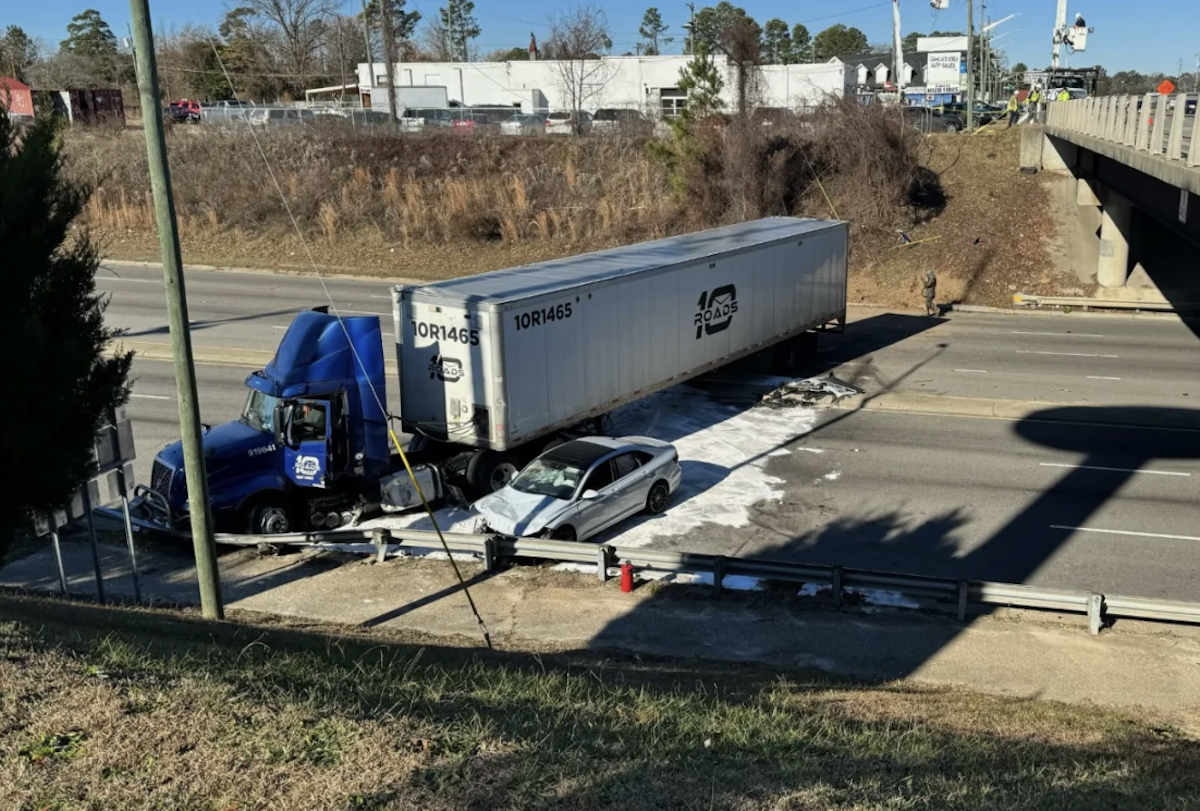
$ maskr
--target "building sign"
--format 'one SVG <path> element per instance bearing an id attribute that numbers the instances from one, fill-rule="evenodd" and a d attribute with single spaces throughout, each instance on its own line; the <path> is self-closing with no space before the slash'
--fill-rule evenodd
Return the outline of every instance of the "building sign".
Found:
<path id="1" fill-rule="evenodd" d="M 962 58 L 959 52 L 929 53 L 926 72 L 926 84 L 932 86 L 940 86 L 951 85 L 956 88 L 960 85 Z"/>

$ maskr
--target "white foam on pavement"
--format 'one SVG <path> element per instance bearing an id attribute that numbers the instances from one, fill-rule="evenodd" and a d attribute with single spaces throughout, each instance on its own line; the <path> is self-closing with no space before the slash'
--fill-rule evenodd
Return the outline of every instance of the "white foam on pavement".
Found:
<path id="1" fill-rule="evenodd" d="M 683 535 L 707 523 L 736 528 L 749 525 L 751 506 L 761 502 L 781 499 L 784 481 L 766 473 L 768 460 L 816 427 L 817 411 L 806 407 L 780 409 L 731 407 L 728 402 L 713 401 L 702 390 L 680 385 L 614 412 L 610 432 L 612 436 L 641 435 L 671 442 L 678 450 L 684 478 L 663 515 L 634 517 L 597 537 L 597 541 L 631 547 L 645 547 L 656 538 Z M 477 515 L 471 510 L 444 508 L 436 512 L 439 525 L 446 532 L 474 532 Z M 427 517 L 419 512 L 381 517 L 364 523 L 363 527 L 433 529 Z"/>

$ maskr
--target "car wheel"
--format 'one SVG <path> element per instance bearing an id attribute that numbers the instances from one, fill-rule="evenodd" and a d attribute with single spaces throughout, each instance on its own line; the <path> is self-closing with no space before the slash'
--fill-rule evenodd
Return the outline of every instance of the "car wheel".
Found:
<path id="1" fill-rule="evenodd" d="M 577 539 L 575 530 L 572 527 L 564 525 L 556 528 L 552 530 L 549 537 L 553 540 L 573 542 Z"/>
<path id="2" fill-rule="evenodd" d="M 659 481 L 652 486 L 649 492 L 646 503 L 645 512 L 649 514 L 658 514 L 664 511 L 668 503 L 670 492 L 666 482 Z"/>
<path id="3" fill-rule="evenodd" d="M 516 465 L 503 455 L 493 451 L 481 451 L 474 454 L 469 461 L 466 470 L 467 483 L 477 494 L 486 495 L 496 492 L 509 483 L 519 473 Z"/>
<path id="4" fill-rule="evenodd" d="M 954 122 L 947 122 L 944 126 L 944 130 L 948 133 L 952 133 L 956 132 L 960 129 L 958 125 Z"/>
<path id="5" fill-rule="evenodd" d="M 293 531 L 292 523 L 287 504 L 283 497 L 279 495 L 267 495 L 257 500 L 248 512 L 246 530 L 248 534 L 257 535 L 264 535 L 285 534 Z"/>

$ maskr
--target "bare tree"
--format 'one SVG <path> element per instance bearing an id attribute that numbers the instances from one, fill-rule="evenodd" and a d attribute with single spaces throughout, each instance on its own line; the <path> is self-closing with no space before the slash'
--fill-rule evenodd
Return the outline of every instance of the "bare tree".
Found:
<path id="1" fill-rule="evenodd" d="M 578 132 L 581 128 L 581 111 L 588 102 L 603 91 L 616 72 L 616 65 L 601 59 L 613 47 L 605 11 L 590 3 L 575 6 L 565 13 L 549 15 L 550 36 L 544 49 L 547 58 L 552 61 L 568 109 L 573 113 L 574 125 Z"/>
<path id="2" fill-rule="evenodd" d="M 310 74 L 315 52 L 325 32 L 324 20 L 337 12 L 337 4 L 332 0 L 242 0 L 254 16 L 267 20 L 277 27 L 282 40 L 284 63 L 296 78 L 305 77 Z"/>

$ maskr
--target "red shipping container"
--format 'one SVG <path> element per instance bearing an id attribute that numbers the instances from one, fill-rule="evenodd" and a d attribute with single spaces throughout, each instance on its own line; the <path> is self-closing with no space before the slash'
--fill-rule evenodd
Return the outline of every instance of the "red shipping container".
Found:
<path id="1" fill-rule="evenodd" d="M 12 77 L 0 76 L 0 105 L 6 108 L 11 113 L 19 115 L 34 116 L 34 110 L 31 90 L 29 86 Z"/>

